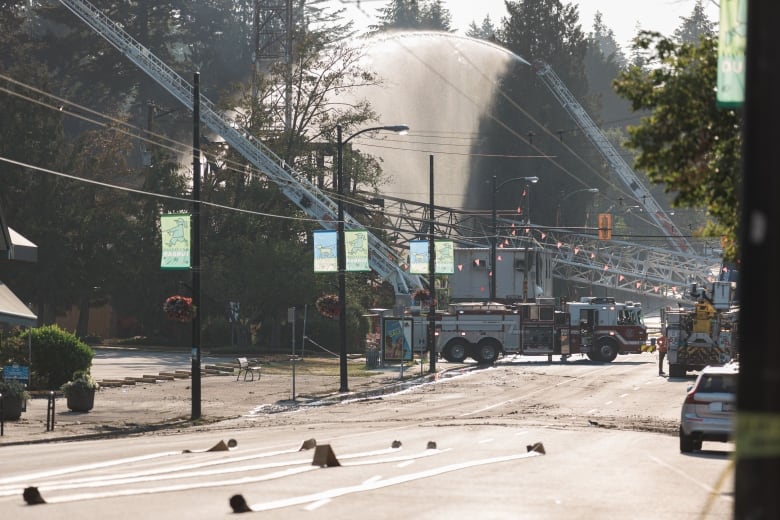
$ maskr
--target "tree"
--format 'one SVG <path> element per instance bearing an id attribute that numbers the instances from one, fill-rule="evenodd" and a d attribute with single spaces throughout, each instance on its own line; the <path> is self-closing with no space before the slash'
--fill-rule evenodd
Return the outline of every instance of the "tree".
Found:
<path id="1" fill-rule="evenodd" d="M 542 180 L 531 188 L 531 219 L 538 224 L 553 224 L 555 220 L 555 205 L 540 203 L 558 198 L 561 190 L 569 191 L 587 186 L 571 172 L 582 169 L 568 147 L 587 146 L 584 136 L 575 134 L 576 124 L 548 89 L 538 78 L 533 65 L 537 60 L 550 64 L 577 99 L 587 102 L 588 86 L 584 65 L 588 44 L 580 26 L 576 7 L 563 5 L 559 0 L 522 0 L 506 2 L 508 16 L 503 18 L 498 35 L 498 43 L 531 64 L 518 60 L 511 61 L 505 74 L 498 81 L 499 94 L 481 122 L 480 136 L 490 140 L 492 157 L 476 157 L 472 160 L 471 171 L 484 172 L 473 176 L 469 189 L 472 193 L 481 195 L 481 206 L 488 207 L 492 201 L 489 186 L 483 180 L 495 174 L 499 183 L 507 179 L 520 176 L 539 176 Z M 522 184 L 514 184 L 497 194 L 497 206 L 512 207 L 518 204 Z M 555 156 L 555 161 L 544 160 L 540 155 Z M 518 156 L 534 157 L 517 160 Z"/>
<path id="2" fill-rule="evenodd" d="M 679 17 L 683 21 L 673 34 L 674 38 L 680 43 L 697 44 L 702 36 L 713 36 L 715 33 L 715 23 L 709 20 L 702 4 L 702 0 L 697 0 L 689 17 Z"/>
<path id="3" fill-rule="evenodd" d="M 640 124 L 630 128 L 627 145 L 639 152 L 636 161 L 637 167 L 645 171 L 653 182 L 664 184 L 667 192 L 675 194 L 673 204 L 678 207 L 704 207 L 715 222 L 701 230 L 702 235 L 726 236 L 728 245 L 724 254 L 726 259 L 735 260 L 738 256 L 736 236 L 739 211 L 739 190 L 741 175 L 740 159 L 742 118 L 738 112 L 716 108 L 717 60 L 717 40 L 704 34 L 697 44 L 681 43 L 656 33 L 641 33 L 634 45 L 648 54 L 646 68 L 631 66 L 614 82 L 617 93 L 630 101 L 635 111 L 650 111 Z"/>
<path id="4" fill-rule="evenodd" d="M 495 41 L 497 29 L 493 23 L 489 15 L 486 15 L 479 27 L 473 20 L 469 25 L 469 29 L 465 35 L 469 37 L 491 41 Z"/>
<path id="5" fill-rule="evenodd" d="M 369 31 L 408 30 L 428 30 L 451 31 L 451 14 L 442 4 L 442 0 L 391 0 L 388 4 L 379 10 L 379 23 L 369 27 Z"/>

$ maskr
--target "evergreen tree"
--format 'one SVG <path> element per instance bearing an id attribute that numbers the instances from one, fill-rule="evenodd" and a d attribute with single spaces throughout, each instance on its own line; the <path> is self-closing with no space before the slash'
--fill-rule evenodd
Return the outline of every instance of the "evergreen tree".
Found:
<path id="1" fill-rule="evenodd" d="M 379 10 L 379 23 L 369 27 L 369 31 L 410 30 L 420 30 L 451 31 L 451 14 L 442 4 L 442 0 L 391 0 L 388 4 Z"/>
<path id="2" fill-rule="evenodd" d="M 473 20 L 469 25 L 469 29 L 465 35 L 469 37 L 491 41 L 495 41 L 497 29 L 493 23 L 489 15 L 486 15 L 479 27 Z"/>
<path id="3" fill-rule="evenodd" d="M 709 20 L 707 16 L 701 0 L 697 0 L 690 17 L 680 17 L 681 23 L 679 27 L 674 31 L 673 35 L 674 39 L 681 43 L 697 44 L 700 37 L 705 36 L 712 37 L 715 33 L 715 23 Z"/>

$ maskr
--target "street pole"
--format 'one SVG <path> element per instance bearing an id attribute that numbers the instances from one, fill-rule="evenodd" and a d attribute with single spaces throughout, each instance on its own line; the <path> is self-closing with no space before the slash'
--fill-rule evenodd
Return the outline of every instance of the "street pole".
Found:
<path id="1" fill-rule="evenodd" d="M 200 108 L 199 75 L 197 71 L 194 75 L 193 88 L 193 155 L 192 162 L 193 174 L 192 237 L 191 267 L 192 273 L 192 300 L 196 310 L 192 323 L 192 353 L 191 376 L 192 380 L 191 391 L 191 420 L 198 420 L 201 416 L 201 371 L 200 318 L 202 311 L 200 300 L 200 196 L 201 172 L 200 149 Z"/>
<path id="2" fill-rule="evenodd" d="M 492 181 L 492 234 L 490 243 L 491 249 L 491 264 L 490 268 L 492 273 L 490 277 L 490 298 L 492 302 L 496 297 L 496 284 L 497 242 L 497 221 L 496 198 L 496 194 L 497 190 L 496 185 L 496 176 L 493 174 Z"/>
<path id="3" fill-rule="evenodd" d="M 404 134 L 410 129 L 407 125 L 380 126 L 363 129 L 353 134 L 346 139 L 342 139 L 342 125 L 336 125 L 337 135 L 337 192 L 338 196 L 337 205 L 337 256 L 339 312 L 339 332 L 340 338 L 339 351 L 340 393 L 349 392 L 348 384 L 347 347 L 347 317 L 346 294 L 346 247 L 345 240 L 343 168 L 343 146 L 356 136 L 370 131 L 385 130 Z"/>
<path id="4" fill-rule="evenodd" d="M 492 205 L 492 236 L 490 241 L 491 271 L 489 282 L 490 299 L 493 300 L 497 297 L 497 254 L 498 229 L 497 222 L 497 212 L 496 195 L 498 190 L 505 185 L 511 182 L 522 181 L 526 181 L 525 189 L 527 193 L 529 187 L 529 183 L 534 183 L 538 182 L 539 178 L 535 176 L 527 177 L 519 177 L 506 180 L 497 185 L 495 174 L 492 178 L 492 192 L 491 197 Z"/>
<path id="5" fill-rule="evenodd" d="M 429 197 L 429 259 L 428 273 L 429 293 L 429 305 L 427 335 L 427 340 L 430 358 L 430 363 L 429 373 L 436 373 L 436 360 L 435 331 L 435 314 L 436 310 L 435 295 L 435 267 L 436 263 L 435 250 L 435 241 L 434 228 L 435 222 L 434 209 L 434 156 L 430 154 L 429 159 L 430 182 Z"/>
<path id="6" fill-rule="evenodd" d="M 747 45 L 743 137 L 743 173 L 740 242 L 743 263 L 740 269 L 739 364 L 735 442 L 735 519 L 761 519 L 780 518 L 780 413 L 780 357 L 776 348 L 777 334 L 776 320 L 780 312 L 780 273 L 777 268 L 780 257 L 780 207 L 777 202 L 780 191 L 780 150 L 777 145 L 780 104 L 776 89 L 780 76 L 777 53 L 776 19 L 780 14 L 780 3 L 751 0 L 747 4 Z"/>
<path id="7" fill-rule="evenodd" d="M 346 252 L 344 228 L 344 203 L 343 174 L 343 157 L 342 126 L 337 124 L 337 191 L 338 197 L 337 204 L 338 210 L 337 221 L 337 245 L 338 293 L 340 310 L 339 317 L 340 348 L 339 352 L 340 364 L 340 385 L 339 392 L 345 393 L 349 391 L 348 386 L 347 363 L 347 340 L 346 335 L 347 331 L 345 271 L 346 267 Z"/>

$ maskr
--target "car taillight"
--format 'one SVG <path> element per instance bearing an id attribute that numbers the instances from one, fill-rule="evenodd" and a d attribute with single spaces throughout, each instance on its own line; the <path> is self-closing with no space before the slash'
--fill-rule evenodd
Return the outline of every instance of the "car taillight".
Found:
<path id="1" fill-rule="evenodd" d="M 707 404 L 707 403 L 703 401 L 699 401 L 695 399 L 695 391 L 690 391 L 686 396 L 685 401 L 684 399 L 684 404 L 692 405 L 703 404 Z"/>

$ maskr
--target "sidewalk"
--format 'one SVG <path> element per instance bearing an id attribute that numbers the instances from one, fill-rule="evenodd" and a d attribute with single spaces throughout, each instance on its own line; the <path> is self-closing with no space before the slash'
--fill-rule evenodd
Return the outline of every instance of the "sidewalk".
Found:
<path id="1" fill-rule="evenodd" d="M 292 399 L 292 373 L 263 373 L 253 381 L 243 379 L 243 375 L 237 382 L 235 372 L 204 367 L 201 369 L 200 390 L 200 419 L 193 421 L 193 383 L 188 374 L 169 378 L 134 377 L 135 384 L 111 384 L 112 380 L 100 379 L 104 384 L 96 395 L 94 408 L 89 412 L 81 413 L 68 411 L 65 397 L 58 393 L 54 395 L 54 414 L 49 413 L 50 393 L 33 397 L 27 404 L 27 409 L 18 421 L 5 421 L 3 434 L 0 438 L 0 447 L 17 444 L 96 438 L 185 429 L 205 429 L 227 419 L 246 418 L 250 424 L 252 417 L 316 403 L 336 403 L 345 399 L 366 397 L 376 393 L 385 393 L 398 390 L 400 385 L 419 384 L 433 376 L 421 375 L 420 370 L 407 369 L 401 382 L 397 367 L 372 370 L 369 375 L 350 378 L 349 384 L 350 393 L 339 394 L 339 377 L 331 375 L 296 374 L 295 383 L 296 400 Z M 350 363 L 366 363 L 363 358 Z"/>

